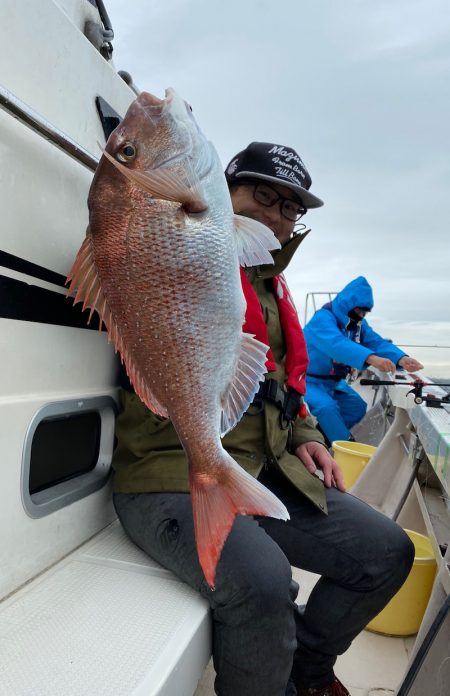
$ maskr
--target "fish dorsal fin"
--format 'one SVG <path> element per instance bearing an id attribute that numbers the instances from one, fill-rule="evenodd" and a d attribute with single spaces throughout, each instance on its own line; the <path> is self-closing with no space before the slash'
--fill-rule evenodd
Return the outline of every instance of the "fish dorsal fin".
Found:
<path id="1" fill-rule="evenodd" d="M 192 167 L 186 158 L 185 177 L 184 181 L 167 169 L 162 167 L 146 172 L 128 168 L 115 159 L 111 154 L 103 149 L 103 154 L 108 160 L 113 165 L 129 180 L 142 188 L 154 198 L 181 203 L 188 213 L 197 213 L 205 211 L 208 207 L 204 197 L 201 184 Z"/>
<path id="2" fill-rule="evenodd" d="M 264 380 L 264 375 L 266 371 L 266 356 L 268 347 L 249 334 L 243 332 L 237 367 L 231 384 L 222 402 L 223 409 L 221 419 L 221 436 L 223 436 L 235 426 L 249 406 L 259 388 L 259 383 Z"/>
<path id="3" fill-rule="evenodd" d="M 87 322 L 90 322 L 94 311 L 98 313 L 100 319 L 99 331 L 103 322 L 106 326 L 108 331 L 108 339 L 114 346 L 116 351 L 120 353 L 122 361 L 125 365 L 128 376 L 137 394 L 149 409 L 163 417 L 168 417 L 167 410 L 159 403 L 145 383 L 131 356 L 126 349 L 120 330 L 115 321 L 107 300 L 103 292 L 100 279 L 94 261 L 92 236 L 89 232 L 85 238 L 67 278 L 66 282 L 70 283 L 67 292 L 67 297 L 75 294 L 74 303 L 83 302 L 82 310 L 91 309 Z"/>
<path id="4" fill-rule="evenodd" d="M 252 266 L 269 264 L 273 264 L 274 260 L 269 250 L 280 249 L 282 247 L 271 230 L 265 225 L 253 219 L 238 215 L 234 215 L 234 223 L 235 227 L 239 261 L 241 266 Z"/>

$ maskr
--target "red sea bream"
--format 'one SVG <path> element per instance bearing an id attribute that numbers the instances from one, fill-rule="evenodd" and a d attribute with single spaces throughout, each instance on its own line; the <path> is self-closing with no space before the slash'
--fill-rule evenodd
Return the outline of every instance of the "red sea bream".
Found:
<path id="1" fill-rule="evenodd" d="M 239 266 L 273 262 L 269 250 L 280 246 L 271 231 L 259 223 L 233 214 L 229 193 L 217 153 L 198 128 L 189 106 L 171 89 L 162 100 L 144 92 L 131 104 L 123 121 L 110 136 L 89 191 L 89 230 L 69 275 L 70 293 L 100 315 L 108 330 L 108 337 L 119 351 L 135 391 L 150 410 L 164 417 L 170 417 L 187 455 L 198 557 L 208 585 L 214 586 L 216 566 L 236 514 L 264 515 L 287 519 L 289 513 L 278 499 L 234 462 L 222 446 L 220 438 L 236 424 L 250 403 L 264 375 L 267 346 L 241 331 L 246 307 L 240 281 Z"/>

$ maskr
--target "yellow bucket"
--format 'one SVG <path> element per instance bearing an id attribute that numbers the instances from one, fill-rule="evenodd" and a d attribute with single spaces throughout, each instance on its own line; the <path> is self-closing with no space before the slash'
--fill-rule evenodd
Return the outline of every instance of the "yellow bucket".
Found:
<path id="1" fill-rule="evenodd" d="M 432 546 L 429 538 L 416 532 L 404 529 L 415 546 L 415 559 L 411 570 L 404 584 L 385 607 L 366 627 L 369 631 L 396 636 L 405 636 L 417 634 L 423 618 L 430 596 L 437 568 Z"/>
<path id="2" fill-rule="evenodd" d="M 342 470 L 344 478 L 344 482 L 347 490 L 351 488 L 367 464 L 370 459 L 376 451 L 376 447 L 358 442 L 337 440 L 332 443 L 334 458 L 340 466 Z"/>

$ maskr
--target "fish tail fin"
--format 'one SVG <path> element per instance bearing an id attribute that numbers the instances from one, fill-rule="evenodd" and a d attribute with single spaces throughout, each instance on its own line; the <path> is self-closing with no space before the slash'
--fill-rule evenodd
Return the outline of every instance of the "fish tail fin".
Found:
<path id="1" fill-rule="evenodd" d="M 196 543 L 199 560 L 207 583 L 213 589 L 215 581 L 216 568 L 225 542 L 230 532 L 236 515 L 248 515 L 267 516 L 285 520 L 289 519 L 289 514 L 284 504 L 255 478 L 249 474 L 241 467 L 223 450 L 217 473 L 213 476 L 205 477 L 204 473 L 200 473 L 190 465 L 190 487 L 192 502 Z"/>

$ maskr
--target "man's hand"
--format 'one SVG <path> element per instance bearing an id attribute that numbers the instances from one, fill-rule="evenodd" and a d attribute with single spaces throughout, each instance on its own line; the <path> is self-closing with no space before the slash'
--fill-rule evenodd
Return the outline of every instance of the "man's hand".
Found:
<path id="1" fill-rule="evenodd" d="M 333 486 L 344 492 L 345 488 L 342 471 L 337 463 L 331 456 L 326 447 L 318 442 L 311 441 L 301 445 L 295 450 L 295 454 L 301 461 L 309 472 L 314 474 L 318 468 L 323 471 L 324 479 L 324 483 L 327 488 Z"/>
<path id="2" fill-rule="evenodd" d="M 404 356 L 398 361 L 398 365 L 405 369 L 406 371 L 411 372 L 415 372 L 419 370 L 423 369 L 423 365 L 415 359 L 409 356 Z"/>
<path id="3" fill-rule="evenodd" d="M 392 361 L 386 358 L 383 358 L 374 354 L 370 354 L 366 360 L 366 363 L 374 367 L 383 372 L 395 372 L 396 367 Z"/>

